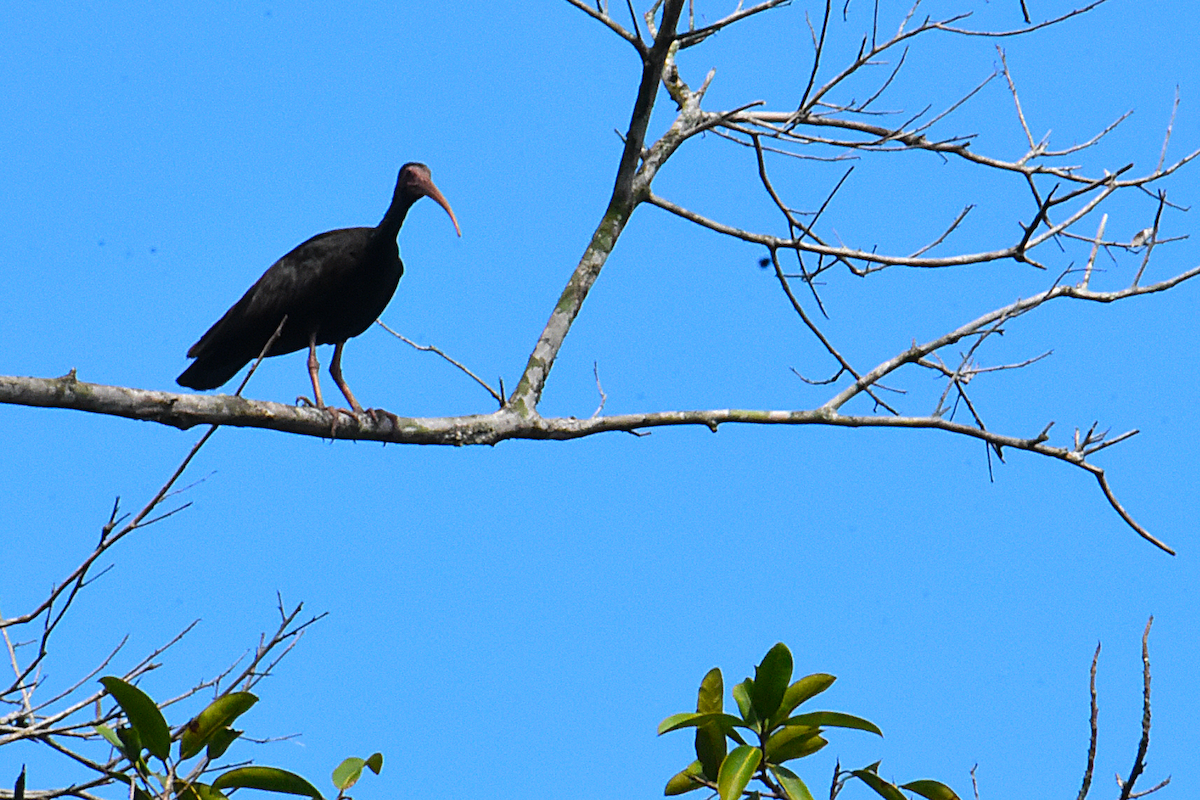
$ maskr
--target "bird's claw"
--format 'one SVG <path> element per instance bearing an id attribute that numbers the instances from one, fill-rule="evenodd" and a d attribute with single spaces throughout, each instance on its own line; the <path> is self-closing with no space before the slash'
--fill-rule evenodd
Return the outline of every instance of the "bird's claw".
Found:
<path id="1" fill-rule="evenodd" d="M 376 425 L 380 424 L 381 418 L 387 420 L 390 424 L 391 428 L 395 429 L 399 428 L 400 422 L 400 418 L 396 415 L 386 410 L 373 408 L 366 410 L 366 413 Z"/>
<path id="2" fill-rule="evenodd" d="M 330 439 L 335 438 L 338 427 L 338 415 L 343 414 L 347 415 L 354 421 L 357 426 L 360 422 L 360 418 L 356 412 L 345 408 L 331 406 L 327 406 L 323 408 L 331 415 Z"/>
<path id="3" fill-rule="evenodd" d="M 336 438 L 339 422 L 338 415 L 343 414 L 351 418 L 357 426 L 361 427 L 364 416 L 370 419 L 372 425 L 379 425 L 385 418 L 393 429 L 398 428 L 400 424 L 400 418 L 395 414 L 383 409 L 364 409 L 360 407 L 353 409 L 331 406 L 319 406 L 304 396 L 298 396 L 296 402 L 298 406 L 326 411 L 331 415 L 330 438 Z"/>

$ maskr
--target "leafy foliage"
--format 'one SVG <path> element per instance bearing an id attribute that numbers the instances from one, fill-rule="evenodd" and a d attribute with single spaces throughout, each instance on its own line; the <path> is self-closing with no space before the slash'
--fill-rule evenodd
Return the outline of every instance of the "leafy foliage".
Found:
<path id="1" fill-rule="evenodd" d="M 223 790 L 250 788 L 323 800 L 320 791 L 304 778 L 286 770 L 267 766 L 250 765 L 224 770 L 209 782 L 201 782 L 198 778 L 210 771 L 210 761 L 220 757 L 242 732 L 232 728 L 233 722 L 257 703 L 258 698 L 250 692 L 227 692 L 217 698 L 173 735 L 157 703 L 140 689 L 119 678 L 109 676 L 100 680 L 106 691 L 119 705 L 127 724 L 114 728 L 101 724 L 95 730 L 124 757 L 129 766 L 109 773 L 111 777 L 131 785 L 131 795 L 139 800 L 172 796 L 186 800 L 221 800 L 227 797 Z M 376 752 L 368 758 L 347 758 L 333 771 L 332 781 L 340 797 L 360 779 L 364 766 L 379 775 L 384 757 Z M 203 752 L 203 760 L 185 771 L 183 765 Z M 161 771 L 153 771 L 148 760 L 151 756 L 161 764 Z M 172 742 L 179 742 L 177 758 L 170 756 Z"/>
<path id="2" fill-rule="evenodd" d="M 786 645 L 777 642 L 755 668 L 755 675 L 734 686 L 732 692 L 739 715 L 724 713 L 723 678 L 719 667 L 709 671 L 701 682 L 696 711 L 672 715 L 659 724 L 658 734 L 694 727 L 697 760 L 669 779 L 663 794 L 682 794 L 704 787 L 715 790 L 720 800 L 738 800 L 744 793 L 752 798 L 765 795 L 783 800 L 814 800 L 805 782 L 784 763 L 810 756 L 828 743 L 824 735 L 826 728 L 856 729 L 882 736 L 882 731 L 871 721 L 842 712 L 816 711 L 794 714 L 801 705 L 828 689 L 836 679 L 832 675 L 817 673 L 792 681 L 793 657 Z M 858 778 L 886 800 L 905 800 L 902 789 L 914 792 L 930 800 L 960 800 L 950 788 L 934 780 L 921 780 L 898 786 L 878 777 L 878 762 L 864 769 L 838 774 L 846 779 Z M 757 779 L 766 789 L 750 791 L 746 788 Z M 730 751 L 726 739 L 737 745 Z"/>

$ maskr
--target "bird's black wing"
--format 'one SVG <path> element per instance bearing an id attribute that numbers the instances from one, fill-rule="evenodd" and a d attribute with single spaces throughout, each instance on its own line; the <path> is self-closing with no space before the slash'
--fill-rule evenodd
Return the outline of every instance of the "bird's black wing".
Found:
<path id="1" fill-rule="evenodd" d="M 309 334 L 323 304 L 338 291 L 352 273 L 362 250 L 370 240 L 371 228 L 351 228 L 322 233 L 306 241 L 278 260 L 255 283 L 188 351 L 187 356 L 198 360 L 178 379 L 181 384 L 195 388 L 214 388 L 226 382 L 243 366 L 258 355 L 285 315 L 289 317 L 285 329 L 268 354 L 277 355 L 307 347 Z"/>

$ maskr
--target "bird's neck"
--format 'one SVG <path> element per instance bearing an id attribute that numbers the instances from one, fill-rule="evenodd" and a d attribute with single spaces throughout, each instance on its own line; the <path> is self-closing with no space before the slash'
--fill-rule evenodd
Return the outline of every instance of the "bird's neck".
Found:
<path id="1" fill-rule="evenodd" d="M 377 227 L 381 236 L 395 240 L 398 235 L 408 211 L 417 198 L 411 197 L 397 191 L 384 217 Z"/>

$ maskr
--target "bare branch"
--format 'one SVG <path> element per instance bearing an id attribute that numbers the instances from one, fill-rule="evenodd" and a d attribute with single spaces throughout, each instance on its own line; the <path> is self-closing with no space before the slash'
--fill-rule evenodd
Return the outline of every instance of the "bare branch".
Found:
<path id="1" fill-rule="evenodd" d="M 731 116 L 729 122 L 733 125 L 757 125 L 769 130 L 778 138 L 792 140 L 799 143 L 824 144 L 833 147 L 851 149 L 878 149 L 885 143 L 908 149 L 919 149 L 945 155 L 953 155 L 979 165 L 1026 175 L 1046 175 L 1075 183 L 1088 184 L 1111 177 L 1107 175 L 1096 178 L 1078 174 L 1075 167 L 1055 167 L 1025 159 L 1011 162 L 977 153 L 960 140 L 932 141 L 921 134 L 850 119 L 829 117 L 812 113 L 752 111 Z M 1200 155 L 1200 150 L 1196 150 L 1164 169 L 1158 169 L 1144 176 L 1114 183 L 1118 188 L 1143 185 L 1171 174 Z M 840 129 L 874 137 L 871 141 L 830 139 L 811 134 L 800 134 L 795 131 L 800 126 Z M 1086 144 L 1093 145 L 1124 118 L 1125 114 Z M 1082 145 L 1062 152 L 1069 153 L 1082 149 Z"/>
<path id="2" fill-rule="evenodd" d="M 805 238 L 784 238 L 747 231 L 712 220 L 655 195 L 646 198 L 650 203 L 711 230 L 771 249 L 792 249 L 831 257 L 843 262 L 860 261 L 881 267 L 900 266 L 915 268 L 937 268 L 956 267 L 1007 259 L 1035 264 L 1028 256 L 1028 252 L 1074 225 L 1110 196 L 1119 182 L 1114 180 L 1092 199 L 1062 221 L 1050 227 L 1040 235 L 1034 235 L 1035 225 L 1025 226 L 1026 234 L 1017 243 L 998 250 L 942 257 L 914 257 L 888 254 L 847 247 L 836 247 L 825 244 L 818 240 L 809 243 Z M 1057 205 L 1071 199 L 1073 195 L 1052 201 L 1049 205 Z M 1046 211 L 1040 209 L 1035 219 L 1039 225 L 1044 218 Z M 866 274 L 873 269 L 868 267 L 853 270 L 858 275 Z M 1099 187 L 1089 182 L 1084 191 L 1091 191 Z"/>
<path id="3" fill-rule="evenodd" d="M 1091 252 L 1086 265 L 1083 279 L 1080 284 L 1083 289 L 1088 288 L 1096 256 L 1098 252 L 1108 220 L 1108 215 L 1107 213 L 1102 216 L 1096 235 Z"/>
<path id="4" fill-rule="evenodd" d="M 668 0 L 664 5 L 661 26 L 654 34 L 654 45 L 642 54 L 642 75 L 609 205 L 591 240 L 530 355 L 527 365 L 508 403 L 522 416 L 534 416 L 550 371 L 564 340 L 633 210 L 643 198 L 635 195 L 635 178 L 638 174 L 638 162 L 642 160 L 645 138 L 665 65 L 676 42 L 675 32 L 684 0 Z M 647 187 L 653 171 L 644 179 Z M 647 19 L 652 24 L 653 8 Z"/>
<path id="5" fill-rule="evenodd" d="M 1107 0 L 1097 0 L 1086 6 L 1074 9 L 1055 18 L 1023 28 L 1001 31 L 980 31 L 958 28 L 942 23 L 934 23 L 933 27 L 944 31 L 962 35 L 992 38 L 1003 38 L 1019 36 L 1059 24 L 1074 17 L 1082 15 L 1107 2 Z"/>
<path id="6" fill-rule="evenodd" d="M 825 7 L 822 19 L 821 32 L 814 44 L 814 51 L 813 62 L 808 81 L 797 108 L 802 109 L 806 107 L 808 98 L 815 82 L 820 65 L 825 43 L 831 11 L 831 0 L 826 0 Z"/>
<path id="7" fill-rule="evenodd" d="M 1030 153 L 1022 161 L 1028 160 L 1032 156 L 1044 150 L 1044 144 L 1035 143 L 1032 133 L 1029 128 L 1022 109 L 1017 91 L 1009 70 L 1004 50 L 997 45 L 996 50 L 1000 57 L 1002 65 L 1002 71 L 1007 83 L 1014 102 L 1021 127 L 1025 134 L 1030 148 Z"/>
<path id="8" fill-rule="evenodd" d="M 942 243 L 962 222 L 970 211 L 975 207 L 974 204 L 968 204 L 952 222 L 948 228 L 936 239 L 932 242 L 919 249 L 909 256 L 910 259 L 917 258 Z"/>
<path id="9" fill-rule="evenodd" d="M 1142 734 L 1133 766 L 1128 777 L 1123 783 L 1119 800 L 1129 800 L 1136 781 L 1143 771 L 1145 766 L 1145 758 L 1147 754 L 1151 724 L 1151 708 L 1150 704 L 1151 690 L 1150 662 L 1148 652 L 1148 637 L 1153 621 L 1153 615 L 1148 620 L 1142 640 L 1143 682 L 1143 707 Z"/>
<path id="10" fill-rule="evenodd" d="M 593 418 L 598 417 L 602 412 L 607 400 L 607 395 L 604 391 L 601 384 L 598 373 L 598 362 L 593 362 L 593 371 L 595 379 L 597 391 L 600 397 L 600 402 L 597 408 L 592 415 Z"/>
<path id="11" fill-rule="evenodd" d="M 732 24 L 746 18 L 791 2 L 791 0 L 768 0 L 746 9 L 739 8 L 729 15 L 714 23 L 700 28 L 690 30 L 678 36 L 679 49 L 689 48 L 698 44 L 711 35 Z"/>
<path id="12" fill-rule="evenodd" d="M 1146 247 L 1141 264 L 1133 280 L 1133 285 L 1136 286 L 1140 281 L 1149 262 L 1150 256 L 1157 242 L 1157 233 L 1159 228 L 1164 207 L 1166 203 L 1166 196 L 1165 192 L 1160 191 L 1158 195 L 1159 201 L 1159 205 L 1155 216 L 1153 226 L 1149 229 L 1149 233 L 1144 242 Z"/>
<path id="13" fill-rule="evenodd" d="M 804 310 L 792 291 L 786 277 L 783 273 L 773 251 L 772 256 L 777 279 L 780 283 L 794 310 L 804 323 L 830 354 L 840 365 L 839 375 L 849 373 L 861 384 L 862 377 L 837 350 L 819 329 Z M 873 387 L 864 384 L 864 389 L 875 402 L 878 407 L 882 407 L 894 414 L 899 414 L 893 408 L 873 393 Z"/>
<path id="14" fill-rule="evenodd" d="M 1175 552 L 1142 528 L 1117 502 L 1101 469 L 1086 461 L 1086 454 L 1046 444 L 1043 436 L 1032 439 L 1006 435 L 935 417 L 841 415 L 836 409 L 899 367 L 963 337 L 1004 315 L 1013 316 L 1061 296 L 1110 303 L 1120 298 L 1160 291 L 1200 273 L 1200 268 L 1151 286 L 1106 293 L 1086 291 L 1065 284 L 993 313 L 931 343 L 913 348 L 873 369 L 819 408 L 808 410 L 745 410 L 669 411 L 596 417 L 592 419 L 524 417 L 507 408 L 491 414 L 440 418 L 397 418 L 397 427 L 387 420 L 352 431 L 337 431 L 337 437 L 418 444 L 494 444 L 505 439 L 568 440 L 610 431 L 630 431 L 659 426 L 702 425 L 711 429 L 726 423 L 770 425 L 827 425 L 843 427 L 883 427 L 936 429 L 976 438 L 995 446 L 1026 451 L 1066 462 L 1091 472 L 1097 479 L 1107 499 L 1123 520 L 1142 536 L 1168 553 Z M 82 383 L 77 394 L 64 396 L 55 380 L 0 377 L 0 402 L 10 402 L 15 391 L 23 404 L 78 409 L 186 426 L 219 419 L 222 425 L 265 428 L 329 438 L 327 421 L 315 410 L 221 396 L 178 395 Z M 152 409 L 171 407 L 168 418 L 156 419 Z M 0 622 L 9 626 L 23 618 Z"/>
<path id="15" fill-rule="evenodd" d="M 493 389 L 473 372 L 435 346 L 431 345 L 425 346 L 419 345 L 396 331 L 380 320 L 375 320 L 377 324 L 389 333 L 417 350 L 425 352 L 432 352 L 440 356 L 481 385 L 502 407 L 504 403 L 504 399 L 502 395 Z"/>
<path id="16" fill-rule="evenodd" d="M 1087 763 L 1082 785 L 1076 800 L 1085 800 L 1089 792 L 1093 776 L 1098 736 L 1098 710 L 1096 686 L 1096 675 L 1098 660 L 1101 649 L 1100 643 L 1098 643 L 1091 665 L 1090 676 L 1090 733 Z"/>
<path id="17" fill-rule="evenodd" d="M 608 27 L 612 31 L 633 46 L 643 56 L 647 49 L 640 36 L 631 33 L 610 17 L 606 12 L 592 8 L 581 0 L 566 0 L 572 5 Z"/>
<path id="18" fill-rule="evenodd" d="M 1165 160 L 1168 147 L 1173 130 L 1174 124 L 1180 101 L 1179 89 L 1178 84 L 1175 88 L 1174 101 L 1169 121 L 1166 130 L 1159 160 L 1157 164 L 1156 170 L 1161 171 Z"/>

